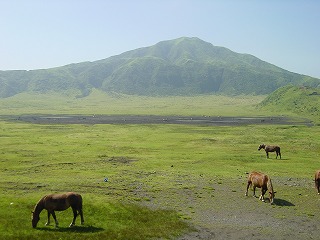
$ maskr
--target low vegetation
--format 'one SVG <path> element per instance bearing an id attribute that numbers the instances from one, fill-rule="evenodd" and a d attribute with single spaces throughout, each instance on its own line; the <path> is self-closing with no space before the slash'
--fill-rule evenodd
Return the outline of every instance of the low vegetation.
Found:
<path id="1" fill-rule="evenodd" d="M 132 95 L 118 94 L 114 93 L 110 94 L 94 89 L 92 93 L 88 96 L 83 98 L 77 98 L 79 92 L 68 91 L 63 94 L 54 92 L 47 94 L 24 93 L 8 98 L 0 99 L 1 106 L 0 111 L 0 115 L 7 115 L 34 114 L 38 113 L 45 114 L 100 114 L 123 115 L 127 114 L 132 115 L 179 115 L 190 116 L 194 115 L 213 116 L 219 115 L 224 116 L 244 116 L 260 114 L 264 115 L 263 109 L 259 112 L 255 110 L 256 105 L 263 100 L 266 96 L 258 96 L 244 95 L 233 97 L 229 97 L 221 95 L 178 96 L 158 97 L 152 97 Z"/>
<path id="2" fill-rule="evenodd" d="M 220 235 L 234 231 L 237 237 L 246 231 L 268 237 L 273 233 L 284 238 L 288 236 L 302 238 L 312 236 L 303 226 L 306 222 L 312 227 L 317 220 L 318 203 L 312 180 L 314 171 L 319 168 L 320 136 L 320 126 L 276 125 L 254 125 L 217 127 L 196 125 L 81 125 L 33 124 L 16 121 L 7 121 L 2 117 L 0 123 L 0 196 L 0 238 L 9 239 L 173 239 L 199 228 Z M 272 115 L 278 111 L 257 110 L 256 105 L 264 98 L 260 96 L 245 96 L 234 98 L 217 96 L 181 97 L 155 98 L 120 95 L 110 96 L 98 91 L 86 98 L 64 97 L 53 94 L 44 99 L 42 95 L 35 96 L 24 94 L 1 100 L 0 115 L 39 114 L 67 114 L 135 114 L 170 115 L 174 114 L 189 115 L 241 115 L 245 116 Z M 31 211 L 39 198 L 48 193 L 74 191 L 81 193 L 84 199 L 84 211 L 85 225 L 80 227 L 78 219 L 76 228 L 67 228 L 73 217 L 70 209 L 56 215 L 61 227 L 45 226 L 46 213 L 42 212 L 38 230 L 31 227 Z M 275 205 L 271 206 L 244 196 L 247 173 L 252 170 L 263 171 L 272 177 L 276 193 Z M 276 160 L 273 154 L 268 161 L 264 153 L 257 150 L 260 143 L 275 143 L 281 146 L 282 160 Z M 286 224 L 286 228 L 280 229 L 271 225 L 258 225 L 263 218 L 271 219 L 279 224 Z M 241 216 L 256 224 L 243 226 L 243 221 L 234 221 Z M 299 232 L 293 231 L 296 225 L 290 225 L 293 220 L 301 225 Z"/>
<path id="3" fill-rule="evenodd" d="M 296 114 L 300 116 L 305 116 L 305 117 L 314 119 L 316 121 L 320 120 L 320 88 L 299 87 L 290 85 L 281 88 L 277 90 L 271 94 L 259 104 L 260 109 L 270 110 L 276 112 L 277 110 L 279 114 L 288 114 L 292 113 Z"/>

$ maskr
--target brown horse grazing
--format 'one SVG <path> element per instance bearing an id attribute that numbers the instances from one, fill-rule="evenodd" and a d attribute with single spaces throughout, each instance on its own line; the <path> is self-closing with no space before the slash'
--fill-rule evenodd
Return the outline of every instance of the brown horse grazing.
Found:
<path id="1" fill-rule="evenodd" d="M 74 217 L 70 225 L 70 227 L 75 225 L 75 221 L 78 214 L 80 214 L 81 218 L 81 224 L 85 223 L 84 222 L 83 214 L 82 209 L 82 199 L 81 195 L 73 192 L 67 192 L 69 193 L 61 194 L 53 194 L 47 195 L 41 198 L 36 205 L 33 212 L 32 213 L 32 224 L 33 228 L 36 228 L 38 221 L 39 223 L 40 218 L 40 214 L 43 209 L 46 209 L 48 214 L 48 220 L 46 224 L 47 225 L 51 224 L 50 223 L 50 215 L 52 215 L 55 221 L 56 227 L 58 227 L 58 222 L 54 211 L 62 211 L 67 209 L 71 206 L 73 213 Z"/>
<path id="2" fill-rule="evenodd" d="M 271 180 L 267 175 L 259 172 L 251 172 L 248 177 L 248 180 L 247 187 L 245 195 L 248 196 L 248 190 L 250 186 L 251 185 L 252 185 L 254 194 L 252 195 L 255 197 L 256 197 L 255 192 L 256 187 L 261 188 L 261 195 L 259 198 L 260 201 L 261 199 L 264 203 L 264 193 L 265 195 L 266 191 L 269 191 L 269 200 L 272 205 L 275 195 L 276 192 L 273 191 L 273 188 Z"/>
<path id="3" fill-rule="evenodd" d="M 280 147 L 278 146 L 274 146 L 270 145 L 260 144 L 258 150 L 260 151 L 262 148 L 265 149 L 266 155 L 268 159 L 269 157 L 269 152 L 276 152 L 276 160 L 279 154 L 280 158 L 281 159 Z"/>
<path id="4" fill-rule="evenodd" d="M 318 193 L 320 196 L 320 170 L 317 170 L 315 174 L 315 180 L 314 178 L 315 182 L 315 186 Z"/>

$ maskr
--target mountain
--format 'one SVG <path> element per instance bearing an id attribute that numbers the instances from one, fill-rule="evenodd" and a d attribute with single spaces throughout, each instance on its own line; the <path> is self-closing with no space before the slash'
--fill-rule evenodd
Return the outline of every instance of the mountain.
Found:
<path id="1" fill-rule="evenodd" d="M 315 119 L 319 122 L 320 118 L 320 89 L 318 88 L 302 87 L 290 85 L 282 87 L 273 92 L 264 99 L 257 107 L 270 110 L 277 112 L 281 114 L 288 112 L 292 112 L 298 115 Z"/>
<path id="2" fill-rule="evenodd" d="M 147 95 L 183 95 L 219 93 L 228 94 L 269 94 L 278 88 L 290 84 L 320 87 L 320 79 L 294 73 L 285 70 L 263 61 L 249 54 L 240 54 L 223 47 L 218 47 L 197 38 L 184 38 L 160 42 L 152 46 L 137 49 L 130 51 L 98 61 L 73 64 L 55 68 L 29 71 L 20 70 L 16 71 L 0 71 L 0 97 L 8 97 L 24 91 L 46 92 L 51 91 L 66 91 L 73 90 L 81 92 L 81 96 L 87 96 L 94 87 L 107 92 L 116 92 L 128 94 Z"/>

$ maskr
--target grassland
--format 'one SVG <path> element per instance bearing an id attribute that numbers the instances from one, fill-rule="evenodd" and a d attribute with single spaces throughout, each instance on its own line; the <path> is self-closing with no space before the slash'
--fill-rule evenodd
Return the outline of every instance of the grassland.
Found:
<path id="1" fill-rule="evenodd" d="M 262 108 L 276 111 L 283 111 L 291 113 L 293 112 L 302 116 L 305 115 L 317 122 L 319 122 L 320 118 L 320 97 L 319 88 L 315 88 L 301 87 L 289 85 L 284 87 L 280 88 L 271 94 L 264 100 L 258 105 Z M 281 106 L 281 109 L 278 107 Z"/>
<path id="2" fill-rule="evenodd" d="M 76 98 L 77 92 L 71 92 L 64 94 L 53 93 L 51 94 L 38 94 L 24 93 L 9 98 L 5 98 L 0 100 L 1 107 L 0 112 L 1 115 L 12 114 L 34 114 L 38 113 L 45 114 L 123 114 L 146 115 L 211 115 L 232 116 L 254 115 L 257 114 L 255 106 L 265 98 L 265 96 L 239 96 L 232 98 L 224 96 L 214 95 L 206 95 L 191 97 L 178 96 L 166 97 L 154 97 L 132 96 L 120 94 L 115 94 L 111 95 L 95 89 L 92 94 L 84 98 Z"/>
<path id="3" fill-rule="evenodd" d="M 255 236 L 298 239 L 316 237 L 319 233 L 316 226 L 320 203 L 313 188 L 312 178 L 315 170 L 319 168 L 320 138 L 320 126 L 258 125 L 213 127 L 197 125 L 79 125 L 32 124 L 20 122 L 9 122 L 2 120 L 0 124 L 0 196 L 0 238 L 7 239 L 162 239 L 175 238 L 197 228 L 199 235 L 186 235 L 190 238 L 200 239 L 215 235 L 216 239 L 225 239 L 229 237 L 256 239 Z M 244 116 L 273 115 L 273 112 L 257 112 L 255 106 L 263 97 L 246 96 L 234 98 L 217 96 L 150 98 L 119 96 L 102 96 L 98 93 L 83 99 L 52 95 L 43 100 L 41 96 L 28 97 L 24 95 L 1 101 L 0 115 L 49 113 L 96 114 L 207 115 Z M 68 229 L 72 213 L 68 210 L 57 215 L 61 228 L 44 227 L 46 213 L 42 213 L 38 229 L 31 229 L 30 212 L 40 197 L 48 192 L 76 191 L 83 194 L 85 226 Z M 272 177 L 277 193 L 274 207 L 252 198 L 244 197 L 246 173 L 252 170 L 258 170 L 268 173 Z M 267 161 L 264 152 L 257 151 L 257 146 L 262 143 L 278 143 L 282 149 L 282 160 L 276 160 L 274 155 Z M 299 231 L 294 233 L 299 225 Z M 235 220 L 243 217 L 242 221 Z"/>

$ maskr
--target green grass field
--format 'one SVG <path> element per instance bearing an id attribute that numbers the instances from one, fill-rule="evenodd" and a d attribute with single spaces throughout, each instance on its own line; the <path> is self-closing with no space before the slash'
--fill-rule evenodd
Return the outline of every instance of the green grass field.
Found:
<path id="1" fill-rule="evenodd" d="M 0 239 L 138 239 L 173 238 L 191 230 L 193 226 L 189 225 L 187 221 L 196 210 L 193 205 L 180 205 L 179 196 L 180 191 L 192 191 L 200 199 L 203 193 L 213 194 L 212 182 L 218 184 L 225 182 L 228 176 L 239 177 L 252 170 L 259 170 L 269 173 L 276 179 L 288 178 L 307 179 L 311 186 L 314 171 L 320 167 L 320 126 L 253 125 L 231 127 L 225 126 L 221 127 L 185 125 L 39 125 L 20 122 L 9 122 L 2 120 L 0 124 L 0 197 Z M 98 93 L 86 99 L 78 99 L 53 95 L 41 101 L 40 96 L 31 97 L 24 95 L 9 99 L 0 99 L 1 108 L 0 115 L 49 113 L 96 114 L 114 114 L 193 115 L 248 116 L 273 115 L 272 112 L 257 112 L 255 105 L 264 98 L 252 96 L 231 98 L 218 96 L 182 97 L 158 98 L 148 98 L 121 96 L 102 96 Z M 45 227 L 46 213 L 42 211 L 38 229 L 31 229 L 31 211 L 38 200 L 47 193 L 74 191 L 83 194 L 85 225 L 80 227 L 78 218 L 76 228 L 67 228 L 72 219 L 72 210 L 68 210 L 57 214 L 61 228 Z M 257 151 L 258 144 L 263 143 L 278 143 L 282 149 L 282 160 L 276 160 L 273 153 L 268 161 L 264 152 Z M 304 207 L 303 213 L 311 214 L 314 208 L 311 204 Z M 204 184 L 200 190 L 197 184 L 200 175 Z M 286 198 L 293 198 L 296 193 L 288 192 Z M 310 191 L 301 186 L 302 192 Z"/>
<path id="2" fill-rule="evenodd" d="M 0 115 L 11 114 L 33 114 L 37 113 L 46 114 L 127 114 L 152 115 L 214 115 L 219 114 L 223 116 L 237 116 L 257 114 L 255 105 L 263 100 L 266 96 L 238 96 L 233 98 L 224 96 L 208 95 L 184 97 L 183 96 L 161 97 L 130 96 L 121 94 L 115 94 L 111 95 L 94 89 L 92 94 L 84 98 L 75 98 L 76 93 L 60 94 L 56 93 L 48 94 L 33 94 L 23 93 L 10 98 L 0 99 L 1 108 Z"/>

